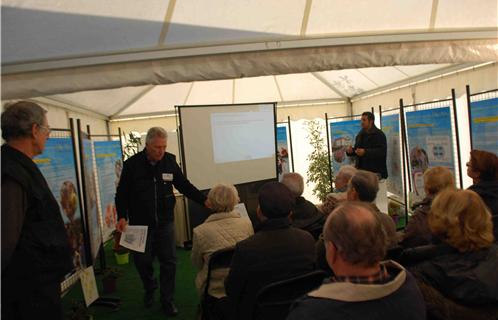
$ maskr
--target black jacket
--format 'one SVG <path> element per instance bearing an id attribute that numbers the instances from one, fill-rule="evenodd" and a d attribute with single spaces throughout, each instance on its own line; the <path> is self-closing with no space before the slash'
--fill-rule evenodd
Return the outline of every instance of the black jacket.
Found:
<path id="1" fill-rule="evenodd" d="M 315 205 L 301 196 L 300 196 L 295 199 L 295 204 L 292 210 L 291 221 L 291 226 L 310 232 L 316 241 L 322 230 L 325 219 L 324 215 L 319 211 Z"/>
<path id="2" fill-rule="evenodd" d="M 202 205 L 205 203 L 206 197 L 194 186 L 185 178 L 180 168 L 176 162 L 175 155 L 169 153 L 165 153 L 164 157 L 154 165 L 148 161 L 145 149 L 124 162 L 123 168 L 115 199 L 118 217 L 119 219 L 124 218 L 128 219 L 131 225 L 145 225 L 153 227 L 159 224 L 163 224 L 174 220 L 174 209 L 176 201 L 173 191 L 173 186 L 183 194 L 189 198 Z"/>
<path id="3" fill-rule="evenodd" d="M 413 205 L 414 213 L 410 218 L 404 232 L 403 238 L 400 244 L 404 248 L 421 246 L 431 244 L 432 240 L 432 234 L 429 228 L 428 222 L 427 218 L 429 213 L 433 198 L 432 196 L 428 196 L 421 201 Z"/>
<path id="4" fill-rule="evenodd" d="M 498 245 L 495 244 L 489 248 L 483 249 L 473 252 L 462 253 L 446 244 L 421 247 L 413 250 L 418 250 L 421 256 L 429 259 L 409 268 L 415 277 L 435 288 L 448 298 L 461 304 L 466 305 L 496 305 L 498 301 Z"/>
<path id="5" fill-rule="evenodd" d="M 495 237 L 495 241 L 498 241 L 498 181 L 480 181 L 480 182 L 469 187 L 468 190 L 471 190 L 477 193 L 483 200 L 490 210 L 492 215 L 493 225 L 493 232 Z"/>
<path id="6" fill-rule="evenodd" d="M 231 265 L 229 274 L 225 282 L 227 297 L 236 310 L 235 319 L 251 319 L 255 301 L 258 291 L 270 283 L 294 277 L 312 271 L 315 263 L 314 246 L 314 239 L 308 232 L 291 227 L 287 218 L 281 219 L 271 219 L 262 224 L 261 230 L 249 238 L 237 243 Z"/>
<path id="7" fill-rule="evenodd" d="M 58 203 L 51 192 L 44 177 L 33 161 L 21 152 L 4 144 L 1 151 L 2 158 L 2 213 L 2 299 L 16 299 L 23 295 L 29 290 L 60 282 L 63 278 L 73 267 L 69 242 L 61 215 Z M 22 192 L 22 199 L 18 204 L 16 199 L 7 199 L 6 197 L 10 190 L 3 189 L 7 186 L 11 188 L 16 187 Z M 15 248 L 5 248 L 6 244 L 16 242 L 12 237 L 17 237 Z M 7 221 L 20 221 L 20 226 L 6 225 Z M 13 210 L 5 210 L 4 202 L 9 202 L 9 207 Z M 12 215 L 20 215 L 20 217 L 12 217 Z M 17 234 L 17 230 L 21 231 Z"/>
<path id="8" fill-rule="evenodd" d="M 383 179 L 387 178 L 388 176 L 386 161 L 387 157 L 387 142 L 385 134 L 381 130 L 374 126 L 373 126 L 369 132 L 363 129 L 356 136 L 354 149 L 361 148 L 365 149 L 365 154 L 361 157 L 357 157 L 356 168 L 380 174 Z M 348 156 L 356 156 L 354 152 L 350 154 L 348 152 Z"/>

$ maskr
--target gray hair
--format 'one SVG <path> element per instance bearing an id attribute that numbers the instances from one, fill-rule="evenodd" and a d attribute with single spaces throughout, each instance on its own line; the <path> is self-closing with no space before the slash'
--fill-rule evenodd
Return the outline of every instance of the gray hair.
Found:
<path id="1" fill-rule="evenodd" d="M 285 173 L 282 178 L 282 179 L 281 183 L 285 185 L 291 192 L 294 197 L 298 197 L 301 196 L 304 191 L 304 183 L 303 178 L 300 174 L 296 173 Z"/>
<path id="2" fill-rule="evenodd" d="M 353 187 L 358 194 L 358 196 L 360 201 L 373 202 L 376 198 L 379 188 L 379 180 L 377 175 L 371 172 L 363 170 L 358 170 L 353 176 L 350 181 L 348 185 L 348 190 Z"/>
<path id="3" fill-rule="evenodd" d="M 2 138 L 6 141 L 19 138 L 30 137 L 33 124 L 37 124 L 39 126 L 43 126 L 47 111 L 36 103 L 25 101 L 20 101 L 15 103 L 6 105 L 4 111 L 1 116 L 1 122 Z"/>
<path id="4" fill-rule="evenodd" d="M 157 137 L 167 139 L 168 136 L 166 131 L 163 128 L 159 127 L 153 127 L 149 129 L 146 136 L 146 142 L 147 144 L 151 142 L 151 140 Z"/>
<path id="5" fill-rule="evenodd" d="M 233 185 L 229 184 L 217 184 L 209 191 L 208 196 L 208 200 L 211 206 L 211 209 L 215 212 L 229 212 L 233 210 L 235 206 L 239 201 L 239 198 L 237 190 Z"/>
<path id="6" fill-rule="evenodd" d="M 387 248 L 387 236 L 379 216 L 373 210 L 371 205 L 364 203 L 355 201 L 351 201 L 341 205 L 332 212 L 327 219 L 324 228 L 324 240 L 332 243 L 337 249 L 344 260 L 354 265 L 359 265 L 365 267 L 370 267 L 381 261 L 385 256 Z"/>
<path id="7" fill-rule="evenodd" d="M 343 167 L 342 165 L 337 173 L 336 178 L 336 179 L 340 177 L 346 180 L 347 181 L 349 181 L 358 170 L 358 169 L 353 166 L 349 165 L 343 165 Z"/>

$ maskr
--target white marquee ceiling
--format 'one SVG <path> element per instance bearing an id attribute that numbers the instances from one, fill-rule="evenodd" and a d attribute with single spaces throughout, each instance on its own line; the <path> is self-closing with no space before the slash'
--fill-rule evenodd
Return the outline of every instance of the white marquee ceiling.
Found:
<path id="1" fill-rule="evenodd" d="M 145 1 L 125 0 L 2 0 L 2 99 L 29 98 L 42 96 L 112 118 L 171 111 L 175 105 L 265 102 L 269 101 L 284 102 L 347 99 L 400 82 L 457 68 L 459 64 L 484 62 L 498 59 L 498 17 L 496 0 L 389 0 L 358 1 L 338 0 L 253 0 L 241 1 L 219 0 L 149 0 Z"/>

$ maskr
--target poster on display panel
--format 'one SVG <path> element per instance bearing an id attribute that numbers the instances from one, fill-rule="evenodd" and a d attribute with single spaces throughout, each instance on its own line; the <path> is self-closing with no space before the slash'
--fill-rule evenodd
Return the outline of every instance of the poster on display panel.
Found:
<path id="1" fill-rule="evenodd" d="M 51 138 L 46 141 L 44 152 L 33 159 L 45 178 L 52 193 L 59 204 L 60 210 L 72 251 L 73 271 L 79 270 L 86 265 L 86 249 L 84 239 L 84 232 L 82 218 L 82 214 L 80 210 L 78 190 L 78 183 L 76 171 L 73 146 L 71 138 Z"/>
<path id="2" fill-rule="evenodd" d="M 101 207 L 102 221 L 102 232 L 103 240 L 106 241 L 110 239 L 117 223 L 117 214 L 114 200 L 117 186 L 119 182 L 120 177 L 123 164 L 122 155 L 121 142 L 119 141 L 94 141 L 94 147 L 96 164 Z"/>
<path id="3" fill-rule="evenodd" d="M 387 187 L 387 191 L 400 197 L 403 198 L 402 166 L 400 151 L 400 123 L 399 114 L 382 116 L 382 130 L 386 136 L 387 144 L 387 162 L 388 178 L 386 182 Z"/>
<path id="4" fill-rule="evenodd" d="M 354 157 L 347 157 L 346 151 L 349 146 L 354 146 L 357 133 L 361 130 L 361 120 L 347 120 L 349 121 L 331 122 L 329 124 L 330 132 L 332 160 L 332 166 L 334 177 L 339 170 L 341 166 L 346 165 L 355 165 Z"/>
<path id="5" fill-rule="evenodd" d="M 290 172 L 290 159 L 289 155 L 288 128 L 288 124 L 277 124 L 277 156 L 278 176 L 278 180 L 281 181 L 283 174 Z"/>
<path id="6" fill-rule="evenodd" d="M 486 151 L 498 154 L 498 98 L 493 98 L 484 100 L 471 102 L 471 113 L 472 145 L 473 149 Z"/>
<path id="7" fill-rule="evenodd" d="M 421 197 L 425 196 L 423 177 L 424 172 L 429 168 L 437 166 L 448 167 L 456 178 L 452 137 L 451 112 L 449 107 L 442 107 L 442 108 L 414 111 L 406 113 L 407 135 L 410 163 L 412 186 L 416 196 Z"/>
<path id="8" fill-rule="evenodd" d="M 93 260 L 97 257 L 100 246 L 102 242 L 102 235 L 100 226 L 97 196 L 96 191 L 96 182 L 92 141 L 86 138 L 87 134 L 79 132 L 82 137 L 80 147 L 82 150 L 82 175 L 84 175 L 85 201 L 85 205 L 91 251 Z"/>

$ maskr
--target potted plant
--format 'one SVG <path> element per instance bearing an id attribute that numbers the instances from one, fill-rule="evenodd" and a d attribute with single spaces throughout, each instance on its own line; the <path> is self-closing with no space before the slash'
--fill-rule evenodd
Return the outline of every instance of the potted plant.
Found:
<path id="1" fill-rule="evenodd" d="M 122 274 L 122 270 L 118 268 L 114 267 L 108 267 L 103 270 L 102 275 L 102 281 L 104 294 L 108 294 L 113 293 L 117 290 L 117 278 L 121 276 Z"/>
<path id="2" fill-rule="evenodd" d="M 121 232 L 114 230 L 113 233 L 114 242 L 113 246 L 113 250 L 116 260 L 117 264 L 128 264 L 129 262 L 129 250 L 123 246 L 119 245 L 121 237 Z"/>
<path id="3" fill-rule="evenodd" d="M 323 202 L 325 199 L 327 194 L 332 191 L 330 178 L 332 175 L 332 169 L 329 163 L 329 158 L 327 149 L 327 145 L 322 137 L 323 127 L 317 120 L 307 121 L 307 128 L 309 133 L 308 137 L 310 145 L 312 146 L 313 150 L 308 156 L 309 165 L 307 173 L 308 177 L 307 182 L 315 183 L 315 185 L 312 192 Z"/>

